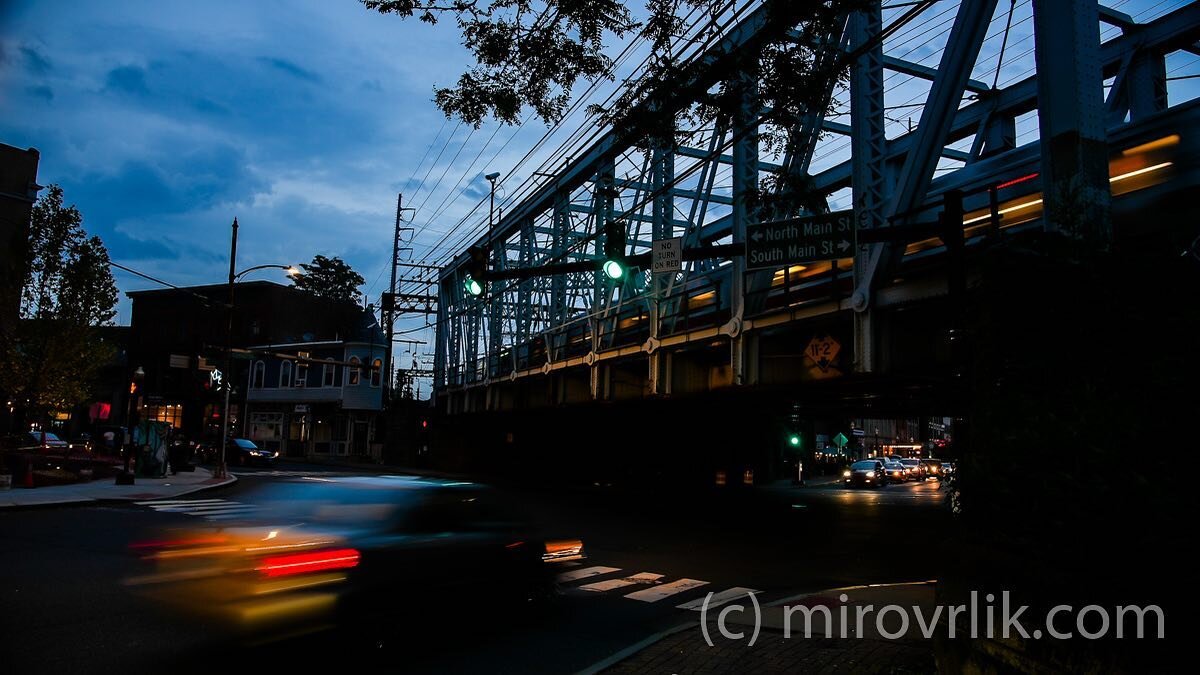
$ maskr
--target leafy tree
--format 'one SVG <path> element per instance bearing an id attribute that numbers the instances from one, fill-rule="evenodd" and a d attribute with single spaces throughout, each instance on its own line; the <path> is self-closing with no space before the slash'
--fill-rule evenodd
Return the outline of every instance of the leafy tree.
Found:
<path id="1" fill-rule="evenodd" d="M 476 126 L 489 116 L 507 124 L 518 124 L 523 107 L 530 107 L 546 124 L 558 121 L 566 111 L 574 85 L 581 79 L 592 82 L 614 78 L 614 62 L 605 52 L 609 41 L 631 37 L 644 38 L 650 46 L 651 60 L 612 107 L 591 109 L 609 124 L 631 113 L 635 105 L 653 99 L 655 91 L 669 91 L 691 74 L 682 57 L 712 44 L 729 26 L 729 0 L 644 0 L 644 20 L 636 21 L 626 3 L 613 0 L 360 0 L 370 10 L 435 24 L 445 17 L 454 20 L 477 65 L 461 75 L 455 86 L 435 88 L 435 102 L 444 113 Z M 847 62 L 816 59 L 847 12 L 865 4 L 862 0 L 766 0 L 772 15 L 770 27 L 752 47 L 760 57 L 736 65 L 764 78 L 763 103 L 767 109 L 781 108 L 775 115 L 797 118 L 813 106 L 813 84 L 845 69 Z M 704 118 L 718 111 L 730 113 L 726 91 L 696 92 L 702 98 L 692 112 Z M 694 23 L 698 26 L 683 43 L 682 54 L 673 52 L 673 45 Z"/>
<path id="2" fill-rule="evenodd" d="M 27 416 L 37 420 L 50 411 L 66 409 L 85 401 L 96 372 L 111 356 L 111 349 L 91 329 L 95 326 L 109 323 L 115 315 L 117 289 L 109 267 L 109 254 L 98 236 L 87 237 L 82 216 L 75 206 L 64 206 L 62 188 L 54 184 L 34 205 L 31 215 L 28 251 L 21 293 L 21 320 L 13 332 L 13 337 L 0 346 L 0 387 L 24 406 Z"/>
<path id="3" fill-rule="evenodd" d="M 365 283 L 365 279 L 339 257 L 327 258 L 322 255 L 316 255 L 310 264 L 301 264 L 304 273 L 293 277 L 292 282 L 295 287 L 329 299 L 359 303 L 362 297 L 359 287 Z"/>
<path id="4" fill-rule="evenodd" d="M 707 61 L 691 58 L 717 43 L 746 13 L 729 0 L 644 0 L 642 20 L 635 20 L 628 3 L 609 0 L 359 0 L 370 10 L 434 24 L 445 18 L 457 22 L 464 44 L 476 62 L 452 87 L 436 87 L 434 101 L 445 114 L 477 127 L 488 118 L 515 125 L 527 107 L 548 125 L 564 117 L 578 81 L 614 80 L 615 63 L 605 52 L 616 40 L 644 38 L 651 49 L 648 63 L 630 79 L 610 105 L 587 107 L 595 122 L 618 131 L 626 142 L 642 146 L 687 141 L 691 132 L 680 129 L 677 120 L 686 121 L 691 128 L 730 130 L 744 99 L 743 83 L 755 82 L 761 147 L 776 158 L 811 141 L 799 136 L 801 118 L 831 112 L 833 99 L 825 93 L 844 80 L 851 58 L 827 47 L 838 44 L 847 14 L 868 4 L 863 0 L 763 0 L 768 19 L 753 41 L 728 57 Z M 775 175 L 764 178 L 760 194 L 750 195 L 751 204 L 785 213 L 808 208 L 815 202 L 803 176 Z"/>

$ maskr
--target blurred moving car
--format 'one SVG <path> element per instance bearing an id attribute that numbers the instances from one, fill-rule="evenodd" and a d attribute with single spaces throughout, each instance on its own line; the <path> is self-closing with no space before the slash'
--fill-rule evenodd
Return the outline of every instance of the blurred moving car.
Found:
<path id="1" fill-rule="evenodd" d="M 129 586 L 184 613 L 218 620 L 218 624 L 254 636 L 358 622 L 364 618 L 396 615 L 420 617 L 434 604 L 462 602 L 470 606 L 504 600 L 520 602 L 553 596 L 555 589 L 549 563 L 583 559 L 581 541 L 544 541 L 490 489 L 474 483 L 399 476 L 375 476 L 286 481 L 270 484 L 244 498 L 257 506 L 252 516 L 211 528 L 168 532 L 132 547 L 147 569 L 125 580 Z"/>
<path id="2" fill-rule="evenodd" d="M 941 471 L 943 476 L 950 477 L 955 471 L 955 463 L 948 461 L 942 461 L 941 464 Z"/>
<path id="3" fill-rule="evenodd" d="M 885 459 L 883 463 L 885 472 L 889 482 L 904 482 L 908 480 L 911 474 L 906 471 L 906 467 L 899 461 L 891 459 Z"/>
<path id="4" fill-rule="evenodd" d="M 888 482 L 883 463 L 879 460 L 871 459 L 856 462 L 843 472 L 843 482 L 849 487 L 882 487 Z"/>

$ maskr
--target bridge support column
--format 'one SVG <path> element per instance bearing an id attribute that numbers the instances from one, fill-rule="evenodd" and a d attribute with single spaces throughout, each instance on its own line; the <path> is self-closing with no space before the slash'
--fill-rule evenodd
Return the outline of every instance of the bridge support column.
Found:
<path id="1" fill-rule="evenodd" d="M 741 72 L 733 83 L 740 100 L 733 119 L 732 178 L 732 239 L 735 244 L 744 243 L 748 224 L 758 218 L 759 202 L 759 140 L 757 116 L 759 112 L 757 52 L 745 55 Z M 735 386 L 756 384 L 751 378 L 754 373 L 747 370 L 746 335 L 741 326 L 746 312 L 747 278 L 745 257 L 737 256 L 732 261 L 730 341 L 732 381 Z"/>
<path id="2" fill-rule="evenodd" d="M 1044 219 L 1047 230 L 1062 232 L 1104 249 L 1111 242 L 1110 195 L 1102 77 L 1100 61 L 1099 13 L 1097 0 L 1035 0 L 1033 4 L 1041 149 L 1043 198 L 1045 202 Z"/>
<path id="3" fill-rule="evenodd" d="M 858 228 L 873 229 L 885 226 L 884 209 L 889 194 L 885 171 L 886 147 L 884 108 L 884 73 L 881 44 L 867 51 L 852 63 L 850 77 L 853 204 Z M 857 247 L 854 271 L 857 304 L 854 308 L 854 370 L 861 373 L 872 372 L 877 368 L 875 351 L 876 333 L 875 311 L 870 304 L 870 275 L 865 273 L 871 263 L 873 250 L 883 244 L 870 244 Z M 868 8 L 851 15 L 848 26 L 852 48 L 865 44 L 882 31 L 882 16 L 880 2 L 876 1 Z"/>
<path id="4" fill-rule="evenodd" d="M 673 234 L 672 220 L 674 209 L 674 190 L 670 187 L 674 181 L 674 170 L 673 139 L 659 138 L 652 150 L 651 180 L 654 193 L 652 208 L 652 240 L 670 238 Z M 652 273 L 649 312 L 649 340 L 656 343 L 660 335 L 662 319 L 661 305 L 671 280 L 669 275 Z M 665 366 L 661 349 L 652 349 L 648 355 L 648 389 L 650 396 L 666 393 L 663 384 Z"/>

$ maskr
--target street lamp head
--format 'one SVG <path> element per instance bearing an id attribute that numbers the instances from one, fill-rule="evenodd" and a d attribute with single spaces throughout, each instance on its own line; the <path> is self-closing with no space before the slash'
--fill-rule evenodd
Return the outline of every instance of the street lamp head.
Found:
<path id="1" fill-rule="evenodd" d="M 496 181 L 500 176 L 500 172 L 496 172 L 485 175 L 485 179 L 492 182 Z"/>
<path id="2" fill-rule="evenodd" d="M 302 275 L 302 270 L 297 267 L 293 265 L 286 268 L 287 275 L 293 277 Z"/>
<path id="3" fill-rule="evenodd" d="M 138 366 L 134 372 L 134 376 L 136 379 L 140 379 L 144 378 L 145 374 L 144 367 Z"/>

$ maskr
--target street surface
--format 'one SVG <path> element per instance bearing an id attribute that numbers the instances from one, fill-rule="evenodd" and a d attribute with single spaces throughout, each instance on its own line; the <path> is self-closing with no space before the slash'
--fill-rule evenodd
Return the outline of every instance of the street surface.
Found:
<path id="1" fill-rule="evenodd" d="M 932 579 L 938 576 L 945 512 L 938 482 L 900 484 L 877 490 L 848 490 L 838 486 L 727 488 L 705 492 L 649 495 L 602 488 L 507 487 L 502 489 L 525 506 L 548 535 L 582 538 L 589 558 L 560 567 L 560 596 L 547 607 L 534 609 L 458 602 L 451 606 L 409 606 L 403 596 L 391 598 L 404 629 L 390 631 L 383 625 L 330 630 L 262 645 L 245 645 L 223 636 L 219 627 L 164 614 L 131 594 L 121 582 L 134 568 L 129 545 L 164 529 L 214 523 L 253 511 L 252 488 L 286 477 L 355 475 L 363 472 L 283 463 L 274 469 L 239 469 L 238 483 L 170 501 L 0 512 L 0 556 L 6 561 L 0 598 L 5 624 L 0 635 L 15 658 L 9 672 L 211 672 L 215 669 L 258 665 L 310 667 L 316 664 L 366 664 L 422 672 L 569 672 L 584 668 L 651 635 L 697 618 L 699 602 L 711 591 L 717 601 L 757 590 L 765 603 L 801 592 L 847 585 Z"/>

